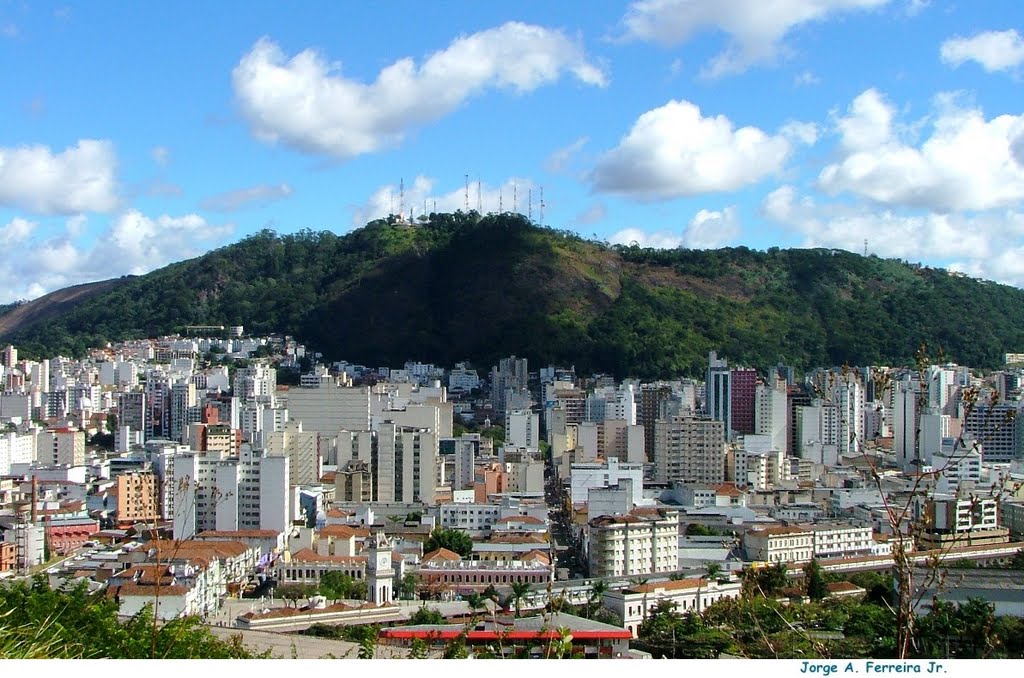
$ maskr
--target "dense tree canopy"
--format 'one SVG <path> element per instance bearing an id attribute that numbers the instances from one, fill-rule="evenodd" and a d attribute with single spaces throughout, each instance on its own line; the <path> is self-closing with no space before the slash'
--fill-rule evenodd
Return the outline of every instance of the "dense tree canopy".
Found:
<path id="1" fill-rule="evenodd" d="M 433 214 L 417 226 L 380 219 L 345 235 L 309 230 L 284 236 L 266 230 L 198 258 L 125 280 L 70 307 L 10 331 L 0 339 L 17 344 L 27 356 L 77 355 L 104 342 L 180 331 L 186 324 L 243 325 L 252 333 L 290 333 L 330 357 L 372 364 L 399 364 L 412 356 L 444 365 L 467 359 L 484 366 L 512 353 L 542 364 L 575 364 L 578 370 L 647 378 L 702 374 L 711 349 L 735 363 L 763 367 L 781 362 L 799 367 L 827 365 L 910 364 L 922 342 L 962 364 L 991 368 L 1001 364 L 1003 353 L 1024 350 L 1024 291 L 929 268 L 829 249 L 753 250 L 743 247 L 714 250 L 660 250 L 589 242 L 572 233 L 534 226 L 521 215 L 456 214 Z M 971 332 L 962 331 L 964 312 L 970 311 Z"/>
<path id="2" fill-rule="evenodd" d="M 468 558 L 472 553 L 473 540 L 467 533 L 456 529 L 442 528 L 438 527 L 431 532 L 424 544 L 424 553 L 428 553 L 440 548 L 445 548 L 458 554 L 464 558 Z"/>

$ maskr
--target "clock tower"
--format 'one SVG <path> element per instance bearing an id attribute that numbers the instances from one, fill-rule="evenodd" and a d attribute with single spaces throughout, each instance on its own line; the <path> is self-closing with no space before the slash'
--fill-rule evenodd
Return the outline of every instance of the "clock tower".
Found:
<path id="1" fill-rule="evenodd" d="M 368 600 L 376 605 L 380 605 L 392 602 L 395 571 L 392 567 L 392 547 L 383 532 L 378 531 L 368 538 L 365 550 L 367 559 L 367 590 Z"/>

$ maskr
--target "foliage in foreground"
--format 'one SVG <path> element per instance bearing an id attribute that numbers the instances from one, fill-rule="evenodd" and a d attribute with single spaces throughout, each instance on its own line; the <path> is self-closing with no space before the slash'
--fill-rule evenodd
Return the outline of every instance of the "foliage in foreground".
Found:
<path id="1" fill-rule="evenodd" d="M 37 577 L 31 584 L 20 582 L 0 587 L 0 658 L 50 658 L 69 659 L 92 658 L 133 659 L 155 658 L 170 659 L 266 658 L 270 654 L 256 655 L 241 644 L 241 635 L 224 642 L 217 638 L 193 616 L 155 625 L 150 607 L 126 621 L 118 620 L 116 603 L 102 594 L 90 594 L 84 582 L 64 590 L 52 589 L 44 577 Z"/>
<path id="2" fill-rule="evenodd" d="M 827 597 L 815 603 L 785 604 L 772 599 L 757 596 L 721 601 L 699 614 L 692 612 L 680 613 L 673 603 L 660 603 L 655 606 L 650 617 L 641 624 L 634 647 L 651 652 L 656 657 L 685 658 L 716 658 L 722 654 L 753 658 L 805 659 L 824 658 L 896 658 L 895 615 L 889 601 L 868 595 L 864 601 Z M 960 605 L 933 600 L 927 613 L 919 618 L 910 658 L 922 659 L 937 658 L 1024 658 L 1024 619 L 1012 616 L 995 616 L 993 604 L 974 599 Z"/>

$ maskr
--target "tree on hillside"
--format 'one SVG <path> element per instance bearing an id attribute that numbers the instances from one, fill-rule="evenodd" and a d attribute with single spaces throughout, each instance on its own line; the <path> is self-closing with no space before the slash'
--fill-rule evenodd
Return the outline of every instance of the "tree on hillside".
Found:
<path id="1" fill-rule="evenodd" d="M 439 548 L 445 548 L 458 554 L 463 558 L 467 558 L 472 554 L 473 540 L 466 532 L 456 529 L 438 527 L 431 532 L 424 544 L 424 553 L 429 553 Z"/>

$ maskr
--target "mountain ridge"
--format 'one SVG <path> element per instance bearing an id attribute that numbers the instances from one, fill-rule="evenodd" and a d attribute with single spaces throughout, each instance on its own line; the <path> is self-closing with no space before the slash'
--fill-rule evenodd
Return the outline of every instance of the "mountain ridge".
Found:
<path id="1" fill-rule="evenodd" d="M 589 241 L 572 232 L 538 226 L 517 214 L 488 215 L 436 214 L 417 224 L 382 218 L 344 235 L 306 230 L 286 236 L 266 230 L 197 258 L 172 264 L 142 276 L 100 282 L 33 322 L 4 322 L 32 301 L 0 317 L 0 337 L 33 355 L 80 354 L 88 346 L 128 338 L 172 333 L 186 325 L 244 325 L 250 333 L 290 333 L 330 358 L 390 366 L 412 359 L 447 365 L 465 359 L 485 368 L 504 354 L 524 355 L 536 364 L 575 364 L 578 369 L 647 378 L 702 374 L 710 349 L 738 364 L 765 367 L 781 362 L 802 367 L 844 364 L 912 364 L 920 344 L 944 351 L 946 359 L 983 368 L 999 367 L 1005 353 L 1024 349 L 1024 291 L 923 266 L 829 249 L 777 249 L 660 250 Z"/>

